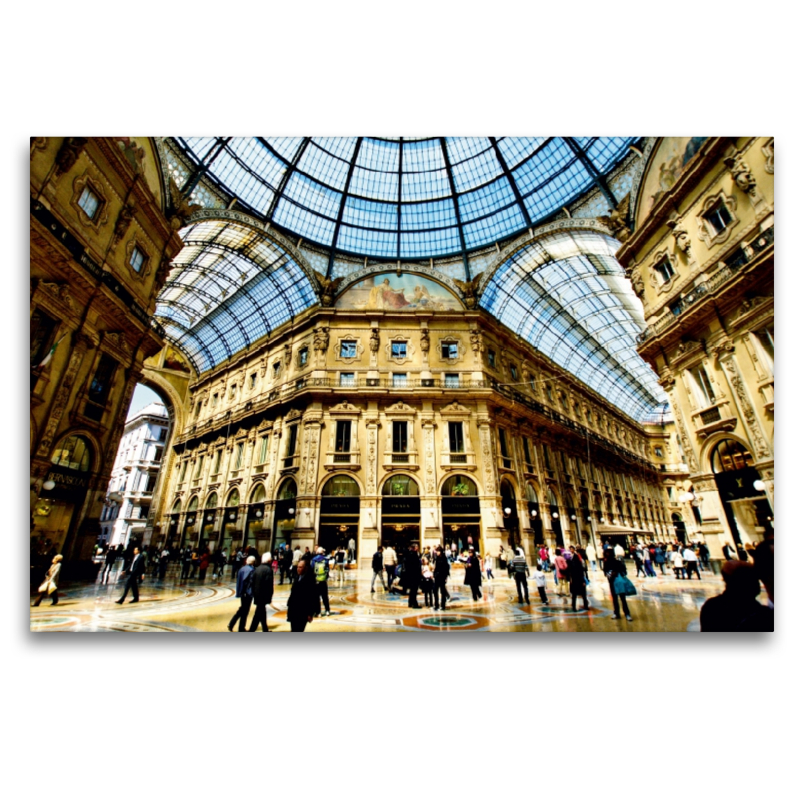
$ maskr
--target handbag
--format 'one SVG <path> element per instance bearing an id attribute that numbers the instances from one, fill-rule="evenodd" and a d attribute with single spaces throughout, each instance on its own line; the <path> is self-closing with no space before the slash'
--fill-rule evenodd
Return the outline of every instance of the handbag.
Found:
<path id="1" fill-rule="evenodd" d="M 637 590 L 631 581 L 626 576 L 619 574 L 614 581 L 614 591 L 617 596 L 634 596 L 637 594 Z"/>
<path id="2" fill-rule="evenodd" d="M 55 587 L 50 579 L 46 579 L 40 586 L 38 590 L 40 592 L 48 592 L 46 593 L 51 594 L 55 591 Z"/>

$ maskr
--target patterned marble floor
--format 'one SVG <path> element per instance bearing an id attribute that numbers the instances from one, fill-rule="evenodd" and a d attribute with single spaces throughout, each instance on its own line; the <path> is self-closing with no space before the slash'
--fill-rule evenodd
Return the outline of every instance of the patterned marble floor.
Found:
<path id="1" fill-rule="evenodd" d="M 592 608 L 571 612 L 571 598 L 559 596 L 550 573 L 546 581 L 550 605 L 543 605 L 532 585 L 529 605 L 518 604 L 514 582 L 503 575 L 483 585 L 483 599 L 474 603 L 469 588 L 451 580 L 448 589 L 453 597 L 444 614 L 427 608 L 411 609 L 405 596 L 385 593 L 377 583 L 376 593 L 370 593 L 371 570 L 349 570 L 343 582 L 329 581 L 332 616 L 316 618 L 307 628 L 308 632 L 512 632 L 574 632 L 697 631 L 699 610 L 706 598 L 722 592 L 721 578 L 706 571 L 702 580 L 676 580 L 671 577 L 633 579 L 639 594 L 629 600 L 633 621 L 615 620 L 607 581 L 600 572 L 591 573 L 588 594 Z M 125 579 L 117 583 L 116 572 L 108 584 L 65 584 L 59 592 L 59 604 L 52 607 L 47 599 L 39 608 L 31 607 L 30 628 L 37 632 L 227 632 L 227 624 L 238 606 L 228 568 L 224 580 L 208 579 L 182 582 L 170 574 L 163 582 L 147 577 L 141 587 L 139 604 L 117 605 Z M 290 586 L 276 583 L 274 602 L 279 611 L 268 608 L 270 631 L 289 631 L 285 609 Z"/>

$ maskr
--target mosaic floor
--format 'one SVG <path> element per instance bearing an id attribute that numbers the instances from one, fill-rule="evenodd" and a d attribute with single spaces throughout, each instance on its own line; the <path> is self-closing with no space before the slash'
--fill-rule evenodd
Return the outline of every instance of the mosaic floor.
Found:
<path id="1" fill-rule="evenodd" d="M 560 597 L 551 573 L 547 578 L 548 605 L 543 605 L 532 585 L 530 604 L 519 605 L 514 582 L 503 575 L 483 585 L 483 599 L 474 603 L 469 588 L 452 582 L 447 585 L 452 597 L 445 613 L 408 607 L 408 597 L 384 592 L 376 582 L 376 593 L 370 593 L 371 570 L 349 570 L 343 582 L 329 581 L 332 616 L 316 618 L 308 627 L 307 632 L 339 632 L 482 631 L 486 632 L 559 631 L 697 631 L 699 610 L 705 599 L 723 591 L 720 577 L 704 572 L 702 580 L 677 580 L 671 577 L 633 579 L 639 593 L 628 601 L 633 621 L 615 620 L 608 584 L 601 572 L 590 573 L 589 610 L 571 611 L 571 597 Z M 31 630 L 39 632 L 227 632 L 227 624 L 238 607 L 229 569 L 223 579 L 190 580 L 183 583 L 169 574 L 163 582 L 147 577 L 141 587 L 139 604 L 116 605 L 125 582 L 113 574 L 108 584 L 62 585 L 57 607 L 45 600 L 39 608 L 31 608 Z M 290 586 L 276 584 L 273 602 L 278 611 L 268 607 L 270 631 L 289 631 L 285 610 Z M 417 601 L 424 606 L 424 597 L 420 594 Z"/>

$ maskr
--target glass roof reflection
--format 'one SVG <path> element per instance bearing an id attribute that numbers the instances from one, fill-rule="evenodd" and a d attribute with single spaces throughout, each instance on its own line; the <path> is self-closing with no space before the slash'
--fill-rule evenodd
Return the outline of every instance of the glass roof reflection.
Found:
<path id="1" fill-rule="evenodd" d="M 458 137 L 402 138 L 259 137 L 247 138 L 195 137 L 176 140 L 206 181 L 210 179 L 252 213 L 304 239 L 345 253 L 386 259 L 443 257 L 479 249 L 510 237 L 548 217 L 581 195 L 620 161 L 636 137 Z"/>

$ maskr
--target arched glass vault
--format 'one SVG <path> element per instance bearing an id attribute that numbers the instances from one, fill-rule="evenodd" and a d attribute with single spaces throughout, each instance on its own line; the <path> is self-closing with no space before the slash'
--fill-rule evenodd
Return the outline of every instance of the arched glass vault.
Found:
<path id="1" fill-rule="evenodd" d="M 179 187 L 186 195 L 195 191 L 201 181 L 210 181 L 244 208 L 269 223 L 334 251 L 385 259 L 424 259 L 463 254 L 506 239 L 547 218 L 594 186 L 599 186 L 612 206 L 623 198 L 614 198 L 605 183 L 605 176 L 623 157 L 637 137 L 430 137 L 426 138 L 324 137 L 192 137 L 173 140 L 194 165 Z"/>
<path id="2" fill-rule="evenodd" d="M 184 247 L 172 263 L 172 270 L 159 296 L 156 308 L 156 318 L 164 327 L 168 340 L 179 346 L 192 361 L 198 372 L 204 372 L 247 347 L 317 301 L 315 290 L 301 266 L 279 246 L 255 230 L 225 221 L 207 220 L 189 226 L 181 231 Z"/>
<path id="3" fill-rule="evenodd" d="M 591 232 L 574 231 L 559 233 L 521 248 L 496 269 L 483 290 L 479 305 L 569 373 L 578 378 L 634 419 L 645 420 L 668 401 L 655 374 L 636 352 L 635 339 L 644 326 L 642 308 L 614 255 L 618 245 L 612 238 Z"/>

